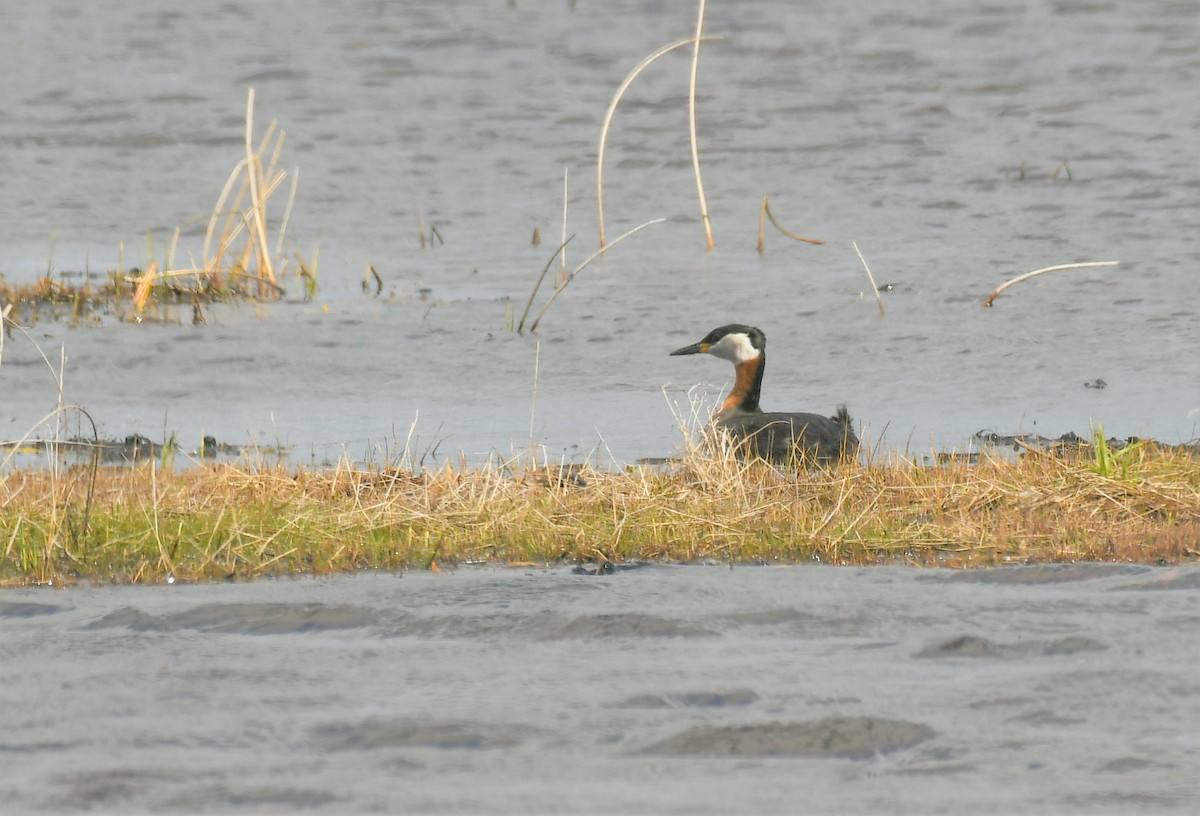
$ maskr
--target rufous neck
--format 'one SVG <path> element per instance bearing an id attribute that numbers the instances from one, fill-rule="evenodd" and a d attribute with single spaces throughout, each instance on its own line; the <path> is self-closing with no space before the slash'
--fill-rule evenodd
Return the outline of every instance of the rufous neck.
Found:
<path id="1" fill-rule="evenodd" d="M 759 404 L 762 380 L 765 367 L 765 354 L 760 354 L 758 357 L 735 364 L 735 383 L 717 413 L 719 415 L 732 412 L 757 413 L 761 411 Z"/>

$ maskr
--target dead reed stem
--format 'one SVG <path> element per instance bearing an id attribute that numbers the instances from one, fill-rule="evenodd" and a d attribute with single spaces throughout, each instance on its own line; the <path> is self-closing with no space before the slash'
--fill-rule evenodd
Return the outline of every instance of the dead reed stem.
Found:
<path id="1" fill-rule="evenodd" d="M 616 91 L 605 114 L 600 133 L 597 160 L 597 191 L 599 234 L 599 246 L 603 248 L 606 244 L 606 236 L 603 197 L 603 176 L 604 158 L 608 132 L 615 112 L 625 93 L 634 80 L 645 68 L 664 55 L 693 42 L 695 37 L 685 37 L 661 47 L 644 58 L 625 78 Z M 721 38 L 716 36 L 704 36 L 703 40 L 715 40 Z"/>
<path id="2" fill-rule="evenodd" d="M 566 246 L 568 239 L 567 231 L 568 225 L 568 187 L 569 167 L 564 165 L 563 182 L 563 204 L 562 219 L 561 242 L 562 250 L 560 256 L 560 268 L 561 282 L 565 284 L 567 276 L 567 259 Z"/>
<path id="3" fill-rule="evenodd" d="M 693 57 L 690 76 L 689 99 L 689 125 L 692 159 L 702 219 L 706 236 L 707 251 L 712 251 L 715 247 L 709 215 L 700 172 L 698 146 L 696 130 L 696 112 L 695 97 L 698 69 L 698 64 L 706 0 L 700 0 L 694 42 Z"/>
<path id="4" fill-rule="evenodd" d="M 0 367 L 2 367 L 5 337 L 8 331 L 9 315 L 13 308 L 13 304 L 9 303 L 0 308 Z"/>
<path id="5" fill-rule="evenodd" d="M 859 249 L 856 242 L 852 242 L 853 247 L 868 276 L 875 297 L 876 299 L 881 317 L 885 314 L 884 304 L 880 293 L 873 275 L 863 255 Z"/>
<path id="6" fill-rule="evenodd" d="M 258 238 L 258 269 L 271 283 L 275 283 L 275 276 L 272 266 L 266 232 L 265 213 L 265 199 L 260 196 L 262 166 L 253 148 L 253 120 L 254 88 L 248 89 L 245 137 L 245 144 L 252 214 Z"/>
<path id="7" fill-rule="evenodd" d="M 523 334 L 525 323 L 541 285 L 544 281 L 556 257 L 564 251 L 565 247 L 575 236 L 570 236 L 562 242 L 547 262 L 534 286 L 528 299 L 517 328 L 518 334 Z"/>
<path id="8" fill-rule="evenodd" d="M 1103 262 L 1084 262 L 1059 265 L 1039 269 L 1018 276 L 1004 283 L 992 292 L 982 304 L 983 307 L 991 307 L 994 301 L 1004 290 L 1013 285 L 1039 275 L 1061 270 L 1081 268 L 1110 267 L 1119 265 L 1120 261 L 1105 261 Z"/>
<path id="9" fill-rule="evenodd" d="M 143 312 L 150 295 L 153 286 L 157 279 L 158 265 L 156 261 L 151 260 L 143 274 L 136 280 L 137 284 L 133 299 L 133 304 L 136 310 L 139 314 Z"/>
<path id="10" fill-rule="evenodd" d="M 815 245 L 820 245 L 824 243 L 822 240 L 801 236 L 786 229 L 778 222 L 769 207 L 768 197 L 764 194 L 760 210 L 758 241 L 758 253 L 763 254 L 765 243 L 765 219 L 769 219 L 773 226 L 784 235 L 797 241 Z"/>
<path id="11" fill-rule="evenodd" d="M 572 272 L 564 283 L 555 289 L 535 318 L 530 327 L 531 332 L 536 331 L 541 319 L 552 304 L 565 289 L 567 285 L 577 277 L 581 271 L 593 261 L 604 254 L 610 249 L 625 239 L 647 227 L 664 222 L 666 218 L 659 218 L 639 225 L 624 233 L 609 244 L 600 248 L 591 255 Z"/>
<path id="12" fill-rule="evenodd" d="M 298 166 L 293 168 L 292 177 L 289 193 L 283 216 L 281 220 L 276 243 L 276 254 L 282 256 L 284 239 L 293 208 L 297 191 L 300 169 Z"/>
<path id="13" fill-rule="evenodd" d="M 258 289 L 257 296 L 277 296 L 282 292 L 276 278 L 288 262 L 282 254 L 278 266 L 272 256 L 281 253 L 298 186 L 298 168 L 295 169 L 282 223 L 277 235 L 274 254 L 268 241 L 267 201 L 288 175 L 277 168 L 286 136 L 274 121 L 269 124 L 257 149 L 253 146 L 253 118 L 254 88 L 248 92 L 243 155 L 230 173 L 209 218 L 202 253 L 203 271 L 188 271 L 203 276 L 209 284 L 221 289 L 226 276 L 249 277 Z M 239 255 L 229 262 L 230 247 L 247 230 L 249 236 Z M 255 261 L 255 275 L 243 274 L 249 271 L 251 256 Z M 174 273 L 173 254 L 166 275 Z M 263 157 L 269 152 L 269 158 L 264 170 Z M 249 197 L 249 204 L 243 209 L 243 202 Z M 218 227 L 223 217 L 224 222 L 218 235 Z"/>

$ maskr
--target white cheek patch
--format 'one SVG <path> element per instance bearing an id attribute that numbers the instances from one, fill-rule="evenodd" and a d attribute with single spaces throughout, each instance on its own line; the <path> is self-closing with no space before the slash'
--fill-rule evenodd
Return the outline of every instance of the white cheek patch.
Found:
<path id="1" fill-rule="evenodd" d="M 755 359 L 759 356 L 760 352 L 754 348 L 748 335 L 744 333 L 732 333 L 726 335 L 708 349 L 708 353 L 736 364 Z"/>

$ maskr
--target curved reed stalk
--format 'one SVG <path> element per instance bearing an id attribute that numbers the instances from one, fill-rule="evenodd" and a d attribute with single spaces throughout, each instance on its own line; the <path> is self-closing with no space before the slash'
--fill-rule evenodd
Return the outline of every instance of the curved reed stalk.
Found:
<path id="1" fill-rule="evenodd" d="M 773 226 L 784 235 L 798 241 L 816 245 L 825 243 L 821 240 L 801 236 L 786 229 L 778 222 L 769 208 L 768 197 L 764 194 L 760 210 L 758 241 L 758 253 L 763 254 L 765 242 L 765 219 L 769 219 Z"/>
<path id="2" fill-rule="evenodd" d="M 713 250 L 715 245 L 700 173 L 696 127 L 695 95 L 700 47 L 706 0 L 700 0 L 694 43 L 693 57 L 690 77 L 689 100 L 689 124 L 692 158 L 702 219 L 706 235 L 707 251 Z"/>
<path id="3" fill-rule="evenodd" d="M 548 261 L 537 281 L 530 295 L 517 328 L 518 334 L 524 334 L 524 325 L 531 309 L 536 295 L 556 257 L 563 253 L 567 244 L 574 238 L 574 234 L 562 242 Z"/>
<path id="4" fill-rule="evenodd" d="M 597 189 L 599 228 L 599 245 L 603 248 L 606 244 L 606 237 L 602 188 L 603 184 L 603 165 L 607 135 L 616 109 L 627 89 L 641 72 L 660 57 L 694 41 L 695 37 L 686 37 L 663 46 L 647 56 L 628 74 L 615 93 L 603 121 L 600 135 L 597 162 Z M 701 38 L 705 40 L 718 40 L 722 37 L 709 35 Z"/>
<path id="5" fill-rule="evenodd" d="M 601 247 L 576 268 L 562 285 L 556 288 L 536 317 L 530 327 L 531 332 L 536 331 L 540 321 L 550 306 L 571 281 L 575 279 L 581 271 L 597 258 L 604 254 L 608 249 L 641 230 L 652 225 L 664 222 L 666 218 L 659 218 L 642 224 L 622 234 L 609 245 Z"/>
<path id="6" fill-rule="evenodd" d="M 1085 262 L 1052 266 L 1032 271 L 1018 276 L 1004 283 L 992 292 L 986 300 L 982 303 L 982 307 L 991 307 L 999 294 L 1012 285 L 1045 273 L 1068 269 L 1104 267 L 1110 267 L 1118 265 L 1120 261 L 1105 261 L 1103 262 Z"/>
<path id="7" fill-rule="evenodd" d="M 873 275 L 863 255 L 859 249 L 856 242 L 851 243 L 862 264 L 867 274 L 875 296 L 881 316 L 885 315 L 885 310 L 883 301 Z"/>

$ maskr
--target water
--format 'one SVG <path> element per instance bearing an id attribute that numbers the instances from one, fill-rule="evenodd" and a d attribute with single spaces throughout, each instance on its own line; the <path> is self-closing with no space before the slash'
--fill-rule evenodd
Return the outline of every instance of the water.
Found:
<path id="1" fill-rule="evenodd" d="M 1021 813 L 1192 813 L 1198 798 L 1200 700 L 1200 569 L 1117 565 L 1059 565 L 960 572 L 898 568 L 645 567 L 605 576 L 575 575 L 565 569 L 461 569 L 451 573 L 270 580 L 244 584 L 0 591 L 0 699 L 6 712 L 0 792 L 6 813 L 100 812 L 745 813 Z"/>
<path id="2" fill-rule="evenodd" d="M 569 172 L 570 265 L 596 249 L 594 162 L 601 118 L 618 83 L 645 53 L 693 31 L 692 2 L 225 2 L 221 5 L 61 1 L 0 7 L 0 271 L 9 282 L 160 260 L 176 226 L 184 228 L 178 258 L 199 257 L 206 218 L 242 149 L 246 88 L 256 88 L 258 133 L 273 118 L 288 132 L 282 163 L 301 169 L 287 252 L 319 253 L 319 295 L 306 304 L 292 275 L 287 302 L 212 308 L 203 327 L 179 310 L 165 324 L 43 319 L 6 339 L 0 364 L 0 438 L 50 434 L 61 356 L 64 401 L 84 407 L 104 436 L 291 446 L 293 462 L 398 455 L 481 460 L 538 445 L 550 456 L 615 463 L 673 452 L 681 439 L 670 406 L 705 381 L 709 401 L 730 375 L 717 360 L 668 358 L 668 352 L 731 320 L 759 325 L 770 337 L 765 408 L 828 411 L 847 402 L 868 446 L 919 453 L 963 446 L 981 428 L 1059 434 L 1102 422 L 1108 434 L 1181 441 L 1196 437 L 1200 191 L 1197 160 L 1200 9 L 1195 2 L 905 3 L 710 2 L 699 80 L 698 137 L 717 250 L 705 253 L 688 153 L 685 53 L 665 57 L 635 82 L 613 122 L 604 176 L 609 235 L 665 216 L 580 274 L 531 337 L 509 330 L 561 233 L 563 174 Z M 1197 570 L 1067 566 L 964 574 L 896 569 L 647 568 L 600 578 L 522 569 L 229 585 L 0 591 L 0 696 L 8 717 L 0 795 L 11 812 L 97 811 L 756 812 L 1192 812 L 1197 796 Z M 1012 288 L 988 311 L 978 305 L 1004 279 L 1054 263 L 1119 259 L 1117 269 L 1056 272 Z M 762 195 L 785 227 L 827 242 L 806 247 L 768 230 L 766 253 L 754 251 Z M 856 241 L 887 292 L 881 319 L 851 243 Z M 678 755 L 687 746 L 727 751 L 731 732 L 742 747 L 729 757 Z M 368 262 L 386 283 L 378 299 L 359 288 Z M 446 245 L 421 249 L 417 221 L 436 226 Z"/>
<path id="3" fill-rule="evenodd" d="M 697 106 L 702 172 L 718 248 L 705 253 L 687 141 L 687 49 L 658 61 L 635 82 L 615 118 L 606 157 L 608 235 L 665 216 L 583 272 L 548 313 L 536 338 L 509 331 L 561 232 L 563 173 L 569 170 L 569 264 L 576 265 L 597 246 L 593 167 L 601 118 L 618 83 L 645 53 L 693 31 L 693 3 L 224 3 L 220 6 L 65 1 L 0 9 L 0 52 L 7 90 L 0 104 L 0 271 L 12 282 L 45 270 L 99 271 L 163 257 L 175 226 L 185 228 L 179 259 L 200 255 L 203 224 L 242 149 L 246 87 L 256 88 L 258 133 L 273 118 L 288 132 L 282 164 L 301 168 L 288 250 L 319 258 L 317 301 L 213 309 L 207 325 L 128 325 L 107 314 L 91 329 L 42 319 L 30 332 L 54 365 L 65 350 L 65 401 L 85 407 L 107 437 L 138 433 L 195 447 L 204 433 L 233 444 L 289 445 L 300 462 L 416 451 L 481 460 L 538 445 L 549 455 L 611 463 L 672 453 L 681 440 L 669 403 L 705 381 L 710 402 L 731 374 L 716 360 L 667 358 L 667 352 L 730 320 L 761 326 L 770 340 L 764 407 L 828 412 L 847 402 L 869 446 L 918 453 L 964 446 L 975 431 L 1085 433 L 1098 422 L 1111 434 L 1180 442 L 1196 436 L 1200 190 L 1196 158 L 1200 9 L 1195 3 L 911 3 L 892 11 L 873 3 L 713 2 L 705 30 L 725 38 L 702 49 Z M 0 367 L 0 429 L 18 439 L 57 403 L 57 385 L 27 337 L 9 338 Z M 1118 259 L 1119 268 L 1057 272 L 1013 287 L 988 311 L 978 305 L 1004 279 L 1045 265 Z M 764 255 L 754 251 L 762 195 L 785 227 L 827 241 L 814 248 L 769 231 Z M 880 318 L 851 242 L 856 240 L 880 283 L 893 285 Z M 384 296 L 372 299 L 359 288 L 368 261 L 384 276 Z M 417 221 L 436 226 L 446 245 L 421 249 Z M 303 288 L 288 276 L 289 301 Z"/>

